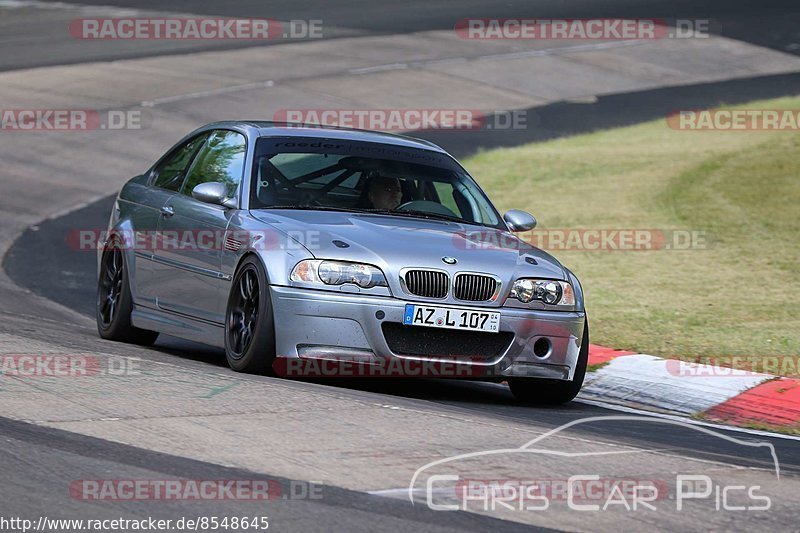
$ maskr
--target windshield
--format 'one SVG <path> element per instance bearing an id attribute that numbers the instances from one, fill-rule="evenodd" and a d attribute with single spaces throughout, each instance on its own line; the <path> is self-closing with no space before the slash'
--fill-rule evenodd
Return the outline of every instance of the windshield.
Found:
<path id="1" fill-rule="evenodd" d="M 254 159 L 251 199 L 252 208 L 278 208 L 359 211 L 456 221 L 505 229 L 497 212 L 471 177 L 449 156 L 433 151 L 376 143 L 330 139 L 288 137 L 288 138 L 259 138 Z"/>

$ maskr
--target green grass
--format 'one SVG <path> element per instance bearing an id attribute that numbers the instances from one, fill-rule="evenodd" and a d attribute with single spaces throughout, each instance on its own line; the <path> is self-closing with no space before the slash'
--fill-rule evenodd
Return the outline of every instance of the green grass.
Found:
<path id="1" fill-rule="evenodd" d="M 595 372 L 606 366 L 611 362 L 609 361 L 605 361 L 600 363 L 592 364 L 587 365 L 586 372 L 589 373 Z"/>
<path id="2" fill-rule="evenodd" d="M 464 163 L 502 210 L 516 208 L 531 211 L 539 221 L 539 228 L 603 228 L 684 229 L 706 231 L 712 243 L 706 249 L 643 251 L 553 251 L 554 255 L 578 275 L 584 286 L 594 343 L 668 357 L 701 360 L 705 357 L 744 355 L 800 356 L 800 175 L 800 133 L 792 131 L 713 132 L 672 130 L 664 120 L 515 148 L 481 152 Z M 800 109 L 800 96 L 754 103 L 742 107 Z"/>
<path id="3" fill-rule="evenodd" d="M 772 424 L 765 422 L 751 421 L 738 424 L 741 427 L 763 431 L 787 434 L 800 436 L 800 426 L 796 425 L 780 425 Z M 712 423 L 723 424 L 729 423 L 727 420 L 710 417 L 704 413 L 700 413 L 691 416 L 693 419 Z"/>

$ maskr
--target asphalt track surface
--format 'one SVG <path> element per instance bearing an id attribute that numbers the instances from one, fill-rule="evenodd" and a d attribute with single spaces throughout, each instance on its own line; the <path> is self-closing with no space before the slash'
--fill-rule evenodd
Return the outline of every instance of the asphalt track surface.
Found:
<path id="1" fill-rule="evenodd" d="M 197 503 L 121 502 L 98 507 L 70 498 L 63 487 L 91 471 L 119 478 L 182 477 L 192 479 L 254 479 L 265 475 L 162 453 L 0 417 L 0 462 L 3 466 L 2 514 L 40 516 L 59 509 L 60 517 L 175 516 L 255 514 L 268 514 L 276 523 L 291 524 L 293 530 L 315 531 L 338 530 L 367 531 L 380 530 L 515 530 L 529 527 L 472 514 L 432 512 L 423 506 L 326 485 L 324 500 L 278 500 L 265 507 L 247 502 Z M 333 11 L 321 2 L 272 2 L 265 13 L 264 2 L 135 2 L 90 0 L 83 3 L 224 16 L 266 16 L 279 19 L 315 19 L 323 9 L 327 25 L 344 28 L 341 35 L 393 33 L 452 28 L 455 11 L 471 16 L 552 18 L 619 16 L 709 18 L 719 21 L 721 34 L 789 52 L 797 36 L 793 2 L 625 2 L 603 3 L 583 1 L 560 6 L 550 2 L 518 2 L 498 5 L 493 2 L 386 2 L 370 11 L 357 2 L 340 2 Z M 529 111 L 529 124 L 548 124 L 547 129 L 533 127 L 512 132 L 486 132 L 460 137 L 458 133 L 429 132 L 423 135 L 463 158 L 479 147 L 510 146 L 661 117 L 672 109 L 730 103 L 799 93 L 800 75 L 783 75 L 602 97 L 592 104 L 559 103 Z M 5 257 L 2 266 L 16 283 L 89 317 L 94 313 L 95 254 L 66 247 L 66 233 L 72 229 L 104 229 L 113 199 L 109 197 L 59 218 L 47 220 L 23 233 Z M 590 416 L 615 414 L 609 410 L 579 402 L 552 408 L 531 408 L 517 405 L 506 388 L 493 384 L 431 380 L 342 380 L 308 385 L 335 388 L 351 399 L 391 396 L 396 404 L 422 399 L 434 410 L 484 414 L 549 428 Z M 698 458 L 769 469 L 772 459 L 765 455 L 742 457 L 741 448 L 730 442 L 682 428 L 641 421 L 622 425 L 593 425 L 574 429 L 578 436 Z M 108 57 L 92 53 L 68 57 L 39 38 L 40 47 L 6 48 L 2 69 L 175 52 L 158 46 L 150 50 L 121 47 Z M 213 374 L 228 373 L 222 352 L 165 336 L 145 357 Z M 795 441 L 722 430 L 723 434 L 747 440 L 773 443 L 784 474 L 800 475 L 800 448 Z M 90 328 L 52 323 L 49 336 L 63 335 L 73 349 L 90 351 L 96 347 L 96 333 Z M 269 378 L 249 376 L 242 379 L 264 380 Z M 285 486 L 293 481 L 277 478 Z"/>
<path id="2" fill-rule="evenodd" d="M 291 523 L 295 531 L 323 531 L 327 524 L 336 524 L 336 530 L 373 532 L 379 523 L 382 530 L 405 531 L 423 528 L 430 531 L 488 530 L 501 528 L 505 531 L 530 531 L 529 527 L 492 518 L 459 513 L 443 513 L 430 510 L 424 506 L 410 506 L 405 502 L 334 487 L 317 487 L 325 498 L 313 499 L 292 499 L 290 486 L 302 486 L 294 481 L 172 456 L 58 430 L 0 418 L 0 433 L 3 439 L 0 460 L 4 466 L 4 485 L 6 496 L 0 508 L 12 510 L 14 516 L 35 517 L 58 510 L 58 517 L 78 518 L 87 515 L 100 520 L 139 515 L 147 506 L 147 515 L 156 519 L 177 519 L 181 517 L 267 516 L 272 524 Z M 88 471 L 100 472 L 106 469 L 113 471 L 119 479 L 167 479 L 175 477 L 200 480 L 261 480 L 280 484 L 283 496 L 270 501 L 246 502 L 239 501 L 203 502 L 174 501 L 166 509 L 163 504 L 147 505 L 139 501 L 112 502 L 99 508 L 91 502 L 74 499 L 64 489 L 71 481 L 85 477 Z"/>
<path id="3" fill-rule="evenodd" d="M 66 29 L 69 22 L 80 17 L 103 16 L 146 16 L 161 12 L 202 16 L 267 18 L 281 20 L 322 20 L 324 38 L 405 33 L 432 30 L 451 30 L 458 20 L 465 18 L 631 18 L 662 19 L 670 23 L 677 19 L 708 19 L 712 33 L 795 54 L 800 53 L 800 30 L 796 20 L 796 2 L 789 0 L 710 0 L 703 2 L 692 0 L 622 0 L 608 1 L 578 0 L 566 2 L 530 1 L 495 2 L 490 0 L 448 0 L 435 2 L 419 0 L 390 0 L 378 2 L 342 1 L 333 3 L 323 0 L 300 2 L 289 0 L 266 2 L 258 0 L 205 1 L 113 0 L 85 0 L 80 5 L 136 10 L 139 14 L 116 14 L 112 11 L 96 15 L 60 9 L 61 2 L 44 0 L 33 4 L 51 5 L 51 9 L 16 16 L 12 9 L 0 43 L 4 51 L 0 56 L 0 70 L 193 52 L 254 46 L 248 41 L 194 41 L 177 43 L 166 41 L 82 41 L 72 38 Z M 274 39 L 257 46 L 279 45 L 295 39 Z"/>

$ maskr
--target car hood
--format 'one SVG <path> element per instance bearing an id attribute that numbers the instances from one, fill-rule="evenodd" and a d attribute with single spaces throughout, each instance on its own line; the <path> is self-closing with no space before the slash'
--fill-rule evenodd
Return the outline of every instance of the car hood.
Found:
<path id="1" fill-rule="evenodd" d="M 506 283 L 519 277 L 540 277 L 550 279 L 566 279 L 565 271 L 559 262 L 547 253 L 524 242 L 509 232 L 486 227 L 444 221 L 375 214 L 301 210 L 252 210 L 252 216 L 299 242 L 316 258 L 361 262 L 375 265 L 396 279 L 400 269 L 406 267 L 420 267 L 447 270 L 452 274 L 462 271 L 489 273 L 499 276 Z M 456 258 L 457 264 L 449 265 L 443 261 L 443 257 Z"/>

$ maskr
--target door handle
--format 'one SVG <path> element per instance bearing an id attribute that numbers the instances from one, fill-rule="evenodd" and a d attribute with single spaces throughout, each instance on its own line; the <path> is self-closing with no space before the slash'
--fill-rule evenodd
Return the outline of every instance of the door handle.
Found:
<path id="1" fill-rule="evenodd" d="M 166 217 L 170 217 L 174 215 L 174 210 L 172 206 L 165 206 L 160 209 L 162 216 Z"/>

